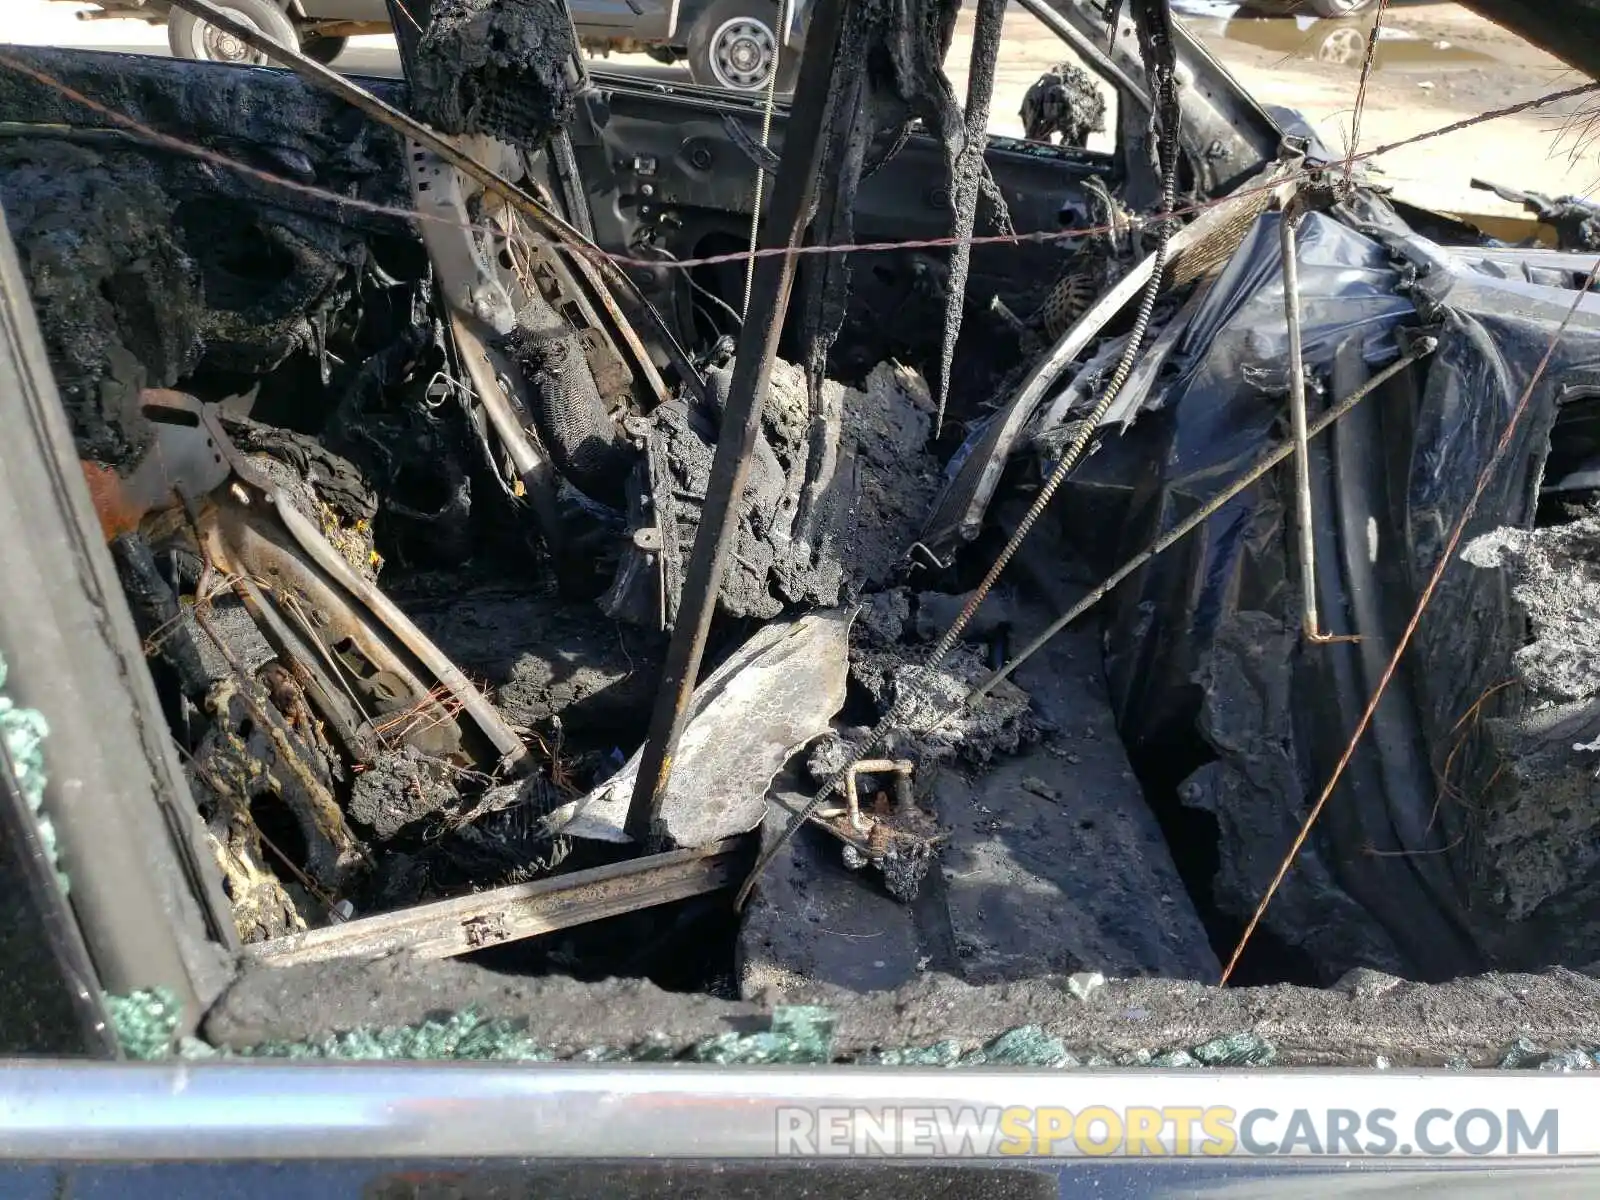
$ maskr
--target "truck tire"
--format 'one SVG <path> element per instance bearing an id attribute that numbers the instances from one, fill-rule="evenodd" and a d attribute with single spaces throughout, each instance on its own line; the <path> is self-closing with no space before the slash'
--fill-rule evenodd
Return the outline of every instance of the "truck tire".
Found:
<path id="1" fill-rule="evenodd" d="M 169 45 L 174 56 L 193 60 L 226 62 L 244 65 L 266 65 L 269 59 L 233 36 L 184 11 L 173 9 L 167 18 Z M 283 45 L 298 49 L 300 42 L 296 29 L 282 6 L 274 0 L 218 0 L 218 7 L 231 17 L 252 27 Z"/>
<path id="2" fill-rule="evenodd" d="M 1323 18 L 1336 18 L 1354 16 L 1371 8 L 1376 0 L 1248 0 L 1237 9 L 1237 16 L 1261 17 L 1286 16 L 1301 12 L 1310 13 Z"/>
<path id="3" fill-rule="evenodd" d="M 349 39 L 345 37 L 331 37 L 308 33 L 302 40 L 301 49 L 307 56 L 324 65 L 330 65 L 345 51 Z"/>
<path id="4" fill-rule="evenodd" d="M 779 52 L 779 7 L 768 0 L 716 0 L 702 15 L 688 35 L 688 66 L 692 79 L 699 85 L 746 92 L 765 91 L 775 57 L 777 61 L 777 91 L 792 92 L 798 75 L 801 51 L 786 46 Z"/>
<path id="5" fill-rule="evenodd" d="M 1308 0 L 1306 8 L 1316 15 L 1327 18 L 1336 18 L 1356 15 L 1372 7 L 1375 0 Z"/>

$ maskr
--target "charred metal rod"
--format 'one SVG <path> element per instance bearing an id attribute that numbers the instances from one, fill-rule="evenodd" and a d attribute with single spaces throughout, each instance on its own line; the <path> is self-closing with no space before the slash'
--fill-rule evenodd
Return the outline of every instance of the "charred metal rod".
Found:
<path id="1" fill-rule="evenodd" d="M 699 849 L 676 851 L 442 900 L 258 942 L 246 948 L 248 959 L 278 968 L 351 957 L 371 958 L 403 950 L 425 961 L 447 958 L 721 890 L 735 882 L 746 855 L 743 838 L 730 838 Z"/>
<path id="2" fill-rule="evenodd" d="M 1296 520 L 1298 533 L 1304 634 L 1309 642 L 1319 643 L 1341 640 L 1322 632 L 1316 597 L 1315 539 L 1310 474 L 1301 312 L 1299 298 L 1297 226 L 1300 215 L 1291 205 L 1280 210 L 1280 242 L 1287 337 L 1288 392 L 1295 465 Z"/>
<path id="3" fill-rule="evenodd" d="M 760 146 L 763 151 L 768 151 L 775 105 L 776 85 L 779 69 L 784 56 L 785 31 L 790 27 L 790 0 L 780 0 L 778 34 L 774 48 L 774 55 L 764 97 Z M 758 165 L 756 172 L 755 190 L 752 208 L 749 242 L 750 257 L 746 265 L 744 298 L 740 313 L 741 323 L 749 309 L 755 277 L 755 253 L 758 247 L 759 230 L 765 183 L 767 172 Z"/>
<path id="4" fill-rule="evenodd" d="M 989 693 L 1060 632 L 1093 607 L 1133 573 L 1200 526 L 1226 504 L 1290 456 L 1303 451 L 1301 440 L 1294 438 L 1275 447 L 1229 487 L 1119 568 L 1028 644 L 1011 661 L 978 684 L 969 695 L 968 703 Z M 1434 352 L 1439 342 L 1430 336 L 1419 338 L 1411 351 L 1378 373 L 1310 425 L 1305 432 L 1306 440 L 1319 435 L 1352 410 L 1358 403 L 1402 371 Z"/>
<path id="5" fill-rule="evenodd" d="M 418 120 L 387 103 L 330 68 L 292 48 L 286 47 L 206 0 L 171 0 L 172 6 L 217 27 L 321 89 L 338 96 L 374 120 L 423 145 L 525 217 L 545 236 L 573 249 L 578 267 L 593 280 L 598 276 L 633 302 L 633 306 L 649 316 L 685 384 L 698 395 L 703 394 L 703 382 L 661 317 L 639 294 L 629 277 L 576 228 L 515 183 L 481 163 Z"/>
<path id="6" fill-rule="evenodd" d="M 637 844 L 648 845 L 654 833 L 721 586 L 738 528 L 738 508 L 743 499 L 793 279 L 794 255 L 778 253 L 758 259 L 754 293 L 739 336 L 734 367 L 700 521 L 682 589 L 679 609 L 624 829 Z M 822 0 L 813 13 L 763 243 L 769 247 L 796 248 L 807 226 L 817 183 L 835 69 L 863 69 L 862 65 L 839 61 L 838 47 L 846 9 L 858 0 Z"/>

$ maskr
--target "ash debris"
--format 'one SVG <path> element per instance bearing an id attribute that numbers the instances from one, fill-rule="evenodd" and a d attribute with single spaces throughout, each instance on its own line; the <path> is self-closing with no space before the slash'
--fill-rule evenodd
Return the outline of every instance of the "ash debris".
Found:
<path id="1" fill-rule="evenodd" d="M 555 721 L 590 745 L 608 750 L 632 742 L 654 695 L 664 644 L 660 635 L 617 624 L 591 605 L 570 603 L 551 587 L 536 587 L 514 590 L 485 584 L 462 589 L 458 583 L 446 582 L 442 595 L 411 591 L 400 594 L 408 615 L 468 673 L 484 681 L 499 708 L 515 726 L 549 731 Z"/>
<path id="2" fill-rule="evenodd" d="M 1568 524 L 1533 529 L 1503 528 L 1475 539 L 1461 554 L 1474 567 L 1506 569 L 1515 582 L 1511 593 L 1531 624 L 1532 640 L 1513 655 L 1518 674 L 1538 701 L 1557 703 L 1583 700 L 1600 692 L 1600 514 L 1590 514 Z"/>
<path id="3" fill-rule="evenodd" d="M 447 780 L 441 764 L 415 746 L 406 745 L 383 753 L 356 777 L 348 803 L 349 815 L 372 830 L 374 836 L 381 840 L 391 839 L 407 827 L 452 805 L 459 798 L 456 790 Z"/>
<path id="4" fill-rule="evenodd" d="M 880 363 L 860 390 L 827 380 L 813 412 L 802 369 L 781 360 L 775 363 L 738 528 L 738 539 L 719 598 L 724 616 L 771 619 L 791 604 L 836 607 L 849 591 L 882 588 L 904 556 L 937 486 L 937 463 L 924 449 L 931 425 L 924 382 L 912 369 Z M 682 401 L 662 406 L 650 418 L 643 461 L 632 484 L 629 512 L 635 539 L 602 606 L 608 615 L 650 628 L 672 625 L 714 458 L 720 404 L 732 377 L 730 365 L 710 373 L 711 402 L 701 411 Z"/>
<path id="5" fill-rule="evenodd" d="M 1591 512 L 1565 524 L 1530 529 L 1503 528 L 1475 539 L 1461 554 L 1474 567 L 1501 570 L 1511 582 L 1511 596 L 1529 625 L 1528 641 L 1512 655 L 1518 686 L 1490 699 L 1481 728 L 1495 770 L 1481 802 L 1484 816 L 1474 856 L 1486 903 L 1522 928 L 1505 937 L 1504 952 L 1511 961 L 1536 965 L 1559 960 L 1565 946 L 1592 945 L 1600 926 L 1592 915 L 1600 896 L 1600 788 L 1594 746 L 1600 743 L 1600 641 L 1594 625 L 1600 616 L 1600 514 Z"/>
<path id="6" fill-rule="evenodd" d="M 920 647 L 885 650 L 862 649 L 852 656 L 852 677 L 875 702 L 881 716 L 897 706 L 905 715 L 904 727 L 926 752 L 936 758 L 959 757 L 970 764 L 982 766 L 999 755 L 1012 754 L 1039 738 L 1042 728 L 1032 711 L 1028 694 L 1007 679 L 985 696 L 969 703 L 967 698 L 971 689 L 992 672 L 980 649 L 961 644 L 936 671 L 924 665 L 925 651 Z"/>
<path id="7" fill-rule="evenodd" d="M 858 644 L 875 648 L 886 648 L 900 642 L 912 620 L 912 595 L 909 588 L 896 587 L 865 597 L 858 615 L 855 630 L 855 640 Z"/>
<path id="8" fill-rule="evenodd" d="M 845 389 L 841 408 L 844 441 L 853 447 L 858 469 L 855 536 L 847 559 L 857 584 L 865 591 L 882 587 L 891 579 L 933 503 L 943 474 L 937 459 L 927 451 L 935 405 L 926 383 L 917 371 L 896 363 L 880 363 L 870 372 L 862 389 Z"/>
<path id="9" fill-rule="evenodd" d="M 958 760 L 970 766 L 987 767 L 997 756 L 1012 755 L 1037 742 L 1052 726 L 1036 712 L 1028 693 L 1010 681 L 1003 681 L 984 697 L 969 701 L 969 692 L 992 672 L 988 655 L 996 637 L 1009 630 L 1014 616 L 1009 598 L 992 592 L 978 608 L 959 643 L 937 670 L 925 665 L 931 643 L 944 633 L 971 597 L 934 592 L 914 593 L 903 585 L 866 597 L 852 637 L 851 678 L 881 717 L 895 710 L 904 716 L 890 743 L 896 753 L 911 752 L 929 762 Z M 819 781 L 848 763 L 853 747 L 847 734 L 840 749 L 823 744 L 813 755 L 809 769 Z"/>

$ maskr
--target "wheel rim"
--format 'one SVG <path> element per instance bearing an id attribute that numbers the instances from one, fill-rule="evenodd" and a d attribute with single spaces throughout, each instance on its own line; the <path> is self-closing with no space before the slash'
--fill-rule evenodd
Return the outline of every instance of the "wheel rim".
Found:
<path id="1" fill-rule="evenodd" d="M 1360 32 L 1354 29 L 1341 29 L 1331 32 L 1318 47 L 1318 58 L 1322 61 L 1339 65 L 1346 65 L 1357 61 L 1364 53 L 1365 41 Z"/>
<path id="2" fill-rule="evenodd" d="M 710 44 L 710 65 L 714 77 L 722 87 L 732 90 L 753 90 L 765 86 L 775 66 L 778 51 L 776 38 L 772 29 L 757 17 L 741 16 L 724 22 L 713 34 Z"/>
<path id="3" fill-rule="evenodd" d="M 265 65 L 268 58 L 231 34 L 204 21 L 198 21 L 194 27 L 192 38 L 197 58 L 243 65 Z M 270 36 L 250 14 L 225 6 L 221 10 L 234 20 L 266 36 Z"/>

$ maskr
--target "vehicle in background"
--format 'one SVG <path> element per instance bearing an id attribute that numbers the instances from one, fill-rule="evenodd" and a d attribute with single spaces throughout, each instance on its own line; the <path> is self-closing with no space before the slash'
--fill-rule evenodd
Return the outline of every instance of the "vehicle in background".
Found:
<path id="1" fill-rule="evenodd" d="M 739 91 L 764 91 L 776 63 L 778 91 L 791 92 L 799 69 L 807 0 L 791 0 L 785 23 L 776 0 L 577 0 L 570 8 L 581 45 L 592 54 L 645 53 L 666 64 L 684 63 L 697 84 Z M 385 0 L 221 0 L 221 7 L 232 17 L 325 63 L 333 63 L 352 36 L 390 33 L 389 11 Z M 236 38 L 162 0 L 95 0 L 96 7 L 81 14 L 87 19 L 133 18 L 166 25 L 173 55 L 183 58 L 262 66 L 266 58 Z"/>
<path id="2" fill-rule="evenodd" d="M 684 63 L 696 84 L 736 91 L 764 91 L 776 63 L 776 91 L 789 94 L 794 89 L 803 52 L 806 20 L 810 7 L 809 0 L 790 0 L 785 15 L 775 0 L 686 0 L 678 18 L 678 35 L 645 48 L 645 52 L 663 63 Z M 605 49 L 592 45 L 583 20 L 579 20 L 578 31 L 585 48 L 605 53 Z M 591 0 L 581 0 L 572 7 L 576 18 Z"/>
<path id="3" fill-rule="evenodd" d="M 1366 58 L 1372 20 L 1358 17 L 1326 18 L 1296 13 L 1287 19 L 1263 17 L 1247 8 L 1175 0 L 1173 10 L 1201 40 L 1243 43 L 1282 54 L 1355 69 L 1361 67 Z M 1414 67 L 1433 69 L 1475 65 L 1485 68 L 1494 62 L 1493 56 L 1481 50 L 1429 37 L 1388 24 L 1379 31 L 1372 62 L 1376 69 Z"/>
<path id="4" fill-rule="evenodd" d="M 308 55 L 324 63 L 332 63 L 344 49 L 351 36 L 390 32 L 389 16 L 385 0 L 223 0 L 219 6 L 229 15 L 286 45 L 295 45 Z M 166 26 L 171 53 L 180 58 L 252 65 L 265 65 L 265 57 L 233 36 L 161 0 L 94 0 L 95 6 L 78 14 L 85 20 L 132 18 Z"/>
<path id="5" fill-rule="evenodd" d="M 1351 16 L 1367 11 L 1375 6 L 1377 0 L 1250 0 L 1240 6 L 1240 15 L 1276 16 L 1306 13 L 1332 18 Z"/>

